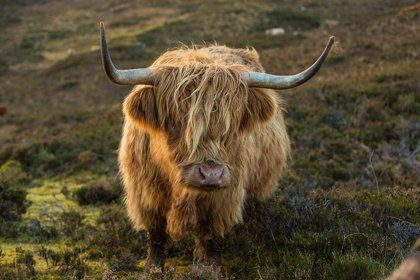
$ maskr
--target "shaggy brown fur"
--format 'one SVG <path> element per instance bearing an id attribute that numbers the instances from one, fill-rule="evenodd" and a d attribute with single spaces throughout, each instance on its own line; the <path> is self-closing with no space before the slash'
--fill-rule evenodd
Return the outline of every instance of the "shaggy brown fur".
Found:
<path id="1" fill-rule="evenodd" d="M 385 279 L 388 280 L 420 280 L 420 237 L 415 244 L 412 250 L 412 252 L 408 259 L 404 261 L 401 265 L 392 275 Z"/>
<path id="2" fill-rule="evenodd" d="M 199 244 L 219 244 L 218 240 L 242 219 L 242 211 L 245 201 L 266 198 L 274 191 L 289 154 L 290 145 L 283 117 L 283 102 L 273 90 L 249 88 L 239 75 L 241 71 L 264 72 L 255 50 L 231 49 L 224 46 L 213 46 L 205 48 L 182 49 L 167 52 L 157 59 L 151 68 L 156 79 L 155 86 L 137 86 L 124 102 L 125 120 L 119 154 L 120 169 L 125 187 L 125 200 L 129 215 L 136 229 L 146 229 L 150 233 L 160 231 L 163 224 L 172 239 L 181 239 L 190 231 L 195 230 Z M 230 172 L 230 184 L 225 188 L 215 191 L 200 191 L 185 184 L 182 179 L 190 166 L 205 162 L 212 162 L 226 165 Z M 196 258 L 217 260 L 216 265 L 221 265 L 220 250 L 196 249 L 205 254 Z M 161 260 L 152 260 L 150 253 L 147 262 L 162 266 Z"/>
<path id="3" fill-rule="evenodd" d="M 420 280 L 420 255 L 418 255 L 410 258 L 403 262 L 403 263 L 392 275 L 385 279 L 388 280 Z"/>
<path id="4" fill-rule="evenodd" d="M 7 105 L 1 104 L 0 105 L 0 116 L 2 116 L 6 114 L 8 110 L 8 109 Z"/>

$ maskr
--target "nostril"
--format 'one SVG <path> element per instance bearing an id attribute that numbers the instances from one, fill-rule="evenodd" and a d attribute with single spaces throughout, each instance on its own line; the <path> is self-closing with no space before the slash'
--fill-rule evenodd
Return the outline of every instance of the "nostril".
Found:
<path id="1" fill-rule="evenodd" d="M 223 167 L 219 169 L 213 171 L 213 176 L 217 178 L 218 178 L 222 177 L 224 169 L 223 168 Z"/>
<path id="2" fill-rule="evenodd" d="M 202 180 L 206 180 L 206 176 L 207 178 L 205 170 L 201 167 L 199 167 L 199 172 L 201 181 Z"/>

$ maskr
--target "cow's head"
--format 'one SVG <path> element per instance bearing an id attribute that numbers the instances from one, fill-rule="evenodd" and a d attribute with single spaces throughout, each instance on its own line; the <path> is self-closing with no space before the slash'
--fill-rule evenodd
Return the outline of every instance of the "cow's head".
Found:
<path id="1" fill-rule="evenodd" d="M 178 171 L 178 180 L 184 185 L 206 191 L 219 189 L 229 186 L 231 182 L 231 173 L 235 166 L 242 164 L 236 155 L 247 135 L 255 129 L 270 120 L 276 113 L 279 103 L 273 89 L 284 89 L 296 87 L 309 80 L 320 68 L 334 42 L 333 36 L 320 58 L 310 68 L 299 74 L 291 76 L 276 76 L 263 73 L 251 72 L 243 65 L 222 65 L 178 59 L 186 63 L 171 64 L 164 55 L 148 69 L 117 70 L 113 65 L 108 52 L 103 24 L 101 24 L 102 60 L 105 71 L 109 79 L 117 84 L 130 85 L 138 85 L 127 98 L 124 104 L 124 112 L 133 122 L 153 133 L 162 135 L 170 153 L 170 160 Z M 179 56 L 183 55 L 183 51 L 178 51 Z"/>

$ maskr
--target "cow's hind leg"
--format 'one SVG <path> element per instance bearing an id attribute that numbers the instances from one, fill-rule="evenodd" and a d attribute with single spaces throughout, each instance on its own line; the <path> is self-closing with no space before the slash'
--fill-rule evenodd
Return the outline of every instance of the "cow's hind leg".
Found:
<path id="1" fill-rule="evenodd" d="M 222 237 L 216 237 L 209 240 L 203 240 L 199 238 L 196 238 L 196 243 L 194 253 L 194 265 L 197 266 L 201 264 L 209 265 L 212 267 L 214 275 L 217 279 L 225 279 L 225 271 L 223 267 L 222 254 L 224 241 Z"/>
<path id="2" fill-rule="evenodd" d="M 145 270 L 148 271 L 154 267 L 159 268 L 163 271 L 164 266 L 165 262 L 165 245 L 168 239 L 168 235 L 166 232 L 166 219 L 161 216 L 157 216 L 155 221 L 153 227 L 148 229 L 148 254 L 145 266 Z"/>

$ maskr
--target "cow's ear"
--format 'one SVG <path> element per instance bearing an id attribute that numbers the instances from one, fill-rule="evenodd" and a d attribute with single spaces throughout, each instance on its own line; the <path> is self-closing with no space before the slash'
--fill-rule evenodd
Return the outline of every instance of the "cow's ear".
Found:
<path id="1" fill-rule="evenodd" d="M 245 131 L 254 129 L 258 125 L 267 122 L 273 118 L 276 113 L 277 109 L 277 101 L 274 96 L 275 92 L 271 90 L 259 89 L 253 89 L 249 89 L 248 101 L 243 118 L 241 124 L 241 130 Z"/>
<path id="2" fill-rule="evenodd" d="M 146 87 L 142 86 L 136 88 L 126 99 L 123 106 L 123 110 L 126 116 L 128 116 L 131 120 L 139 125 L 143 126 L 150 129 L 159 129 L 160 123 L 158 117 L 158 112 L 156 103 L 156 99 L 153 87 Z"/>

